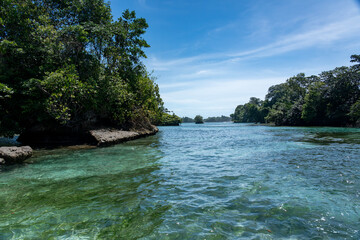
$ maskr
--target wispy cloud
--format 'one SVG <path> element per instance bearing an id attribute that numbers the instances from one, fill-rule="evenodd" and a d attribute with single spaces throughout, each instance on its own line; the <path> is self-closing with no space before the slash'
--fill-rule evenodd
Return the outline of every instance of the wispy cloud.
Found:
<path id="1" fill-rule="evenodd" d="M 158 79 L 161 95 L 167 107 L 182 116 L 194 116 L 199 113 L 205 116 L 225 114 L 230 114 L 238 104 L 245 103 L 252 96 L 263 98 L 270 86 L 284 81 L 295 74 L 302 72 L 309 74 L 315 74 L 328 69 L 329 63 L 315 64 L 306 64 L 299 66 L 294 63 L 296 59 L 284 59 L 283 56 L 292 56 L 306 52 L 318 51 L 326 54 L 335 49 L 340 52 L 348 52 L 360 46 L 357 41 L 360 37 L 360 13 L 350 8 L 355 4 L 349 4 L 341 10 L 341 19 L 335 13 L 336 9 L 327 15 L 307 18 L 300 16 L 294 17 L 286 27 L 286 31 L 274 31 L 280 26 L 271 26 L 271 19 L 259 19 L 258 24 L 262 25 L 241 40 L 246 42 L 245 47 L 240 44 L 233 46 L 224 46 L 224 49 L 232 49 L 218 52 L 209 51 L 196 54 L 186 53 L 186 49 L 182 49 L 181 54 L 188 57 L 179 57 L 175 54 L 167 54 L 166 59 L 158 54 L 149 55 L 146 64 L 150 70 L 154 69 Z M 203 35 L 220 35 L 237 28 L 238 20 L 206 32 Z M 273 59 L 282 59 L 277 65 L 272 63 Z M 272 37 L 264 37 L 263 42 L 257 38 L 263 35 Z M 318 62 L 322 60 L 314 59 L 309 61 Z M 297 28 L 289 29 L 292 24 Z M 305 54 L 303 58 L 311 58 Z"/>
<path id="2" fill-rule="evenodd" d="M 318 47 L 320 48 L 324 46 L 329 47 L 329 45 L 333 44 L 340 40 L 356 36 L 360 36 L 360 16 L 354 16 L 350 18 L 336 22 L 333 22 L 315 29 L 308 29 L 307 31 L 299 32 L 289 35 L 278 36 L 278 41 L 247 51 L 240 51 L 236 53 L 231 53 L 227 52 L 208 54 L 203 54 L 195 56 L 183 58 L 166 60 L 160 60 L 156 58 L 150 58 L 150 66 L 157 70 L 167 70 L 172 66 L 180 66 L 185 64 L 200 63 L 207 62 L 210 64 L 215 62 L 219 63 L 224 62 L 246 60 L 251 58 L 268 57 L 293 51 L 311 47 Z"/>
<path id="3" fill-rule="evenodd" d="M 283 40 L 280 40 L 276 42 L 253 50 L 248 52 L 241 52 L 233 55 L 232 57 L 244 57 L 248 56 L 253 57 L 266 57 L 275 55 L 287 52 L 306 48 L 314 46 L 318 47 L 322 47 L 324 44 L 328 46 L 337 41 L 341 39 L 345 39 L 349 37 L 360 36 L 360 16 L 356 16 L 349 19 L 337 22 L 331 23 L 320 28 L 311 30 L 304 32 L 286 36 L 283 36 Z"/>
<path id="4" fill-rule="evenodd" d="M 160 89 L 163 91 L 161 95 L 169 109 L 171 109 L 180 115 L 187 115 L 192 116 L 200 113 L 204 114 L 205 108 L 207 112 L 206 116 L 214 115 L 218 115 L 220 110 L 220 114 L 230 114 L 238 104 L 248 101 L 249 98 L 259 93 L 265 95 L 267 91 L 267 87 L 269 84 L 274 85 L 282 79 L 276 78 L 268 78 L 259 80 L 253 79 L 230 79 L 225 81 L 221 80 L 217 81 L 207 81 L 206 84 L 199 82 L 187 82 L 180 87 L 177 83 L 167 85 L 166 89 Z M 181 88 L 185 86 L 187 88 Z"/>

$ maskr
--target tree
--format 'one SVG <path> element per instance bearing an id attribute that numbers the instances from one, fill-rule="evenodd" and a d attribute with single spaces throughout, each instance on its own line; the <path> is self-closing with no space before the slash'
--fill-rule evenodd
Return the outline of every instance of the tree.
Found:
<path id="1" fill-rule="evenodd" d="M 0 7 L 0 108 L 2 112 L 0 119 L 0 135 L 12 135 L 23 131 L 37 124 L 47 125 L 51 122 L 66 127 L 82 127 L 84 122 L 89 121 L 89 116 L 97 122 L 105 122 L 125 128 L 130 128 L 134 119 L 141 116 L 154 120 L 161 119 L 163 111 L 163 103 L 159 93 L 159 89 L 141 61 L 146 56 L 144 50 L 150 45 L 142 38 L 148 26 L 145 19 L 136 17 L 135 11 L 125 10 L 120 18 L 116 22 L 112 20 L 110 5 L 102 0 L 77 0 L 73 1 L 43 0 L 26 1 L 20 0 L 4 0 Z"/>
<path id="2" fill-rule="evenodd" d="M 360 122 L 360 99 L 358 100 L 356 101 L 358 102 L 356 102 L 351 106 L 349 114 L 348 114 L 353 122 L 353 124 L 359 126 Z"/>
<path id="3" fill-rule="evenodd" d="M 182 120 L 183 123 L 187 123 L 194 122 L 194 119 L 187 117 L 183 117 Z"/>
<path id="4" fill-rule="evenodd" d="M 236 123 L 251 123 L 249 122 L 258 123 L 262 123 L 266 120 L 264 118 L 266 114 L 266 109 L 263 108 L 263 103 L 265 103 L 258 98 L 252 97 L 251 97 L 248 103 L 241 105 L 237 106 L 233 115 L 232 116 L 232 120 Z"/>
<path id="5" fill-rule="evenodd" d="M 243 105 L 237 106 L 232 116 L 233 122 L 255 122 L 264 119 L 268 122 L 272 122 L 278 125 L 289 125 L 293 126 L 306 125 L 319 125 L 342 126 L 355 125 L 359 123 L 358 113 L 360 97 L 360 64 L 356 64 L 350 67 L 339 67 L 332 70 L 323 72 L 317 76 L 314 75 L 307 77 L 302 73 L 288 79 L 283 83 L 275 85 L 270 87 L 264 101 L 252 97 L 249 102 Z M 351 55 L 351 62 L 360 63 L 360 55 Z"/>
<path id="6" fill-rule="evenodd" d="M 161 120 L 157 125 L 162 126 L 179 126 L 182 121 L 182 119 L 181 118 L 174 114 L 163 113 Z"/>
<path id="7" fill-rule="evenodd" d="M 203 118 L 201 115 L 196 115 L 194 119 L 195 123 L 198 124 L 203 124 L 204 123 Z"/>
<path id="8" fill-rule="evenodd" d="M 209 117 L 204 120 L 204 122 L 227 122 L 231 121 L 231 117 L 228 117 L 223 115 L 219 117 Z"/>

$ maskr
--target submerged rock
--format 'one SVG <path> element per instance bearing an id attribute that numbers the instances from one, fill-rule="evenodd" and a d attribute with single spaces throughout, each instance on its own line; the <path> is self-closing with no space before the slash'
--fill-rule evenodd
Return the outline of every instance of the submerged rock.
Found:
<path id="1" fill-rule="evenodd" d="M 10 164 L 21 163 L 32 156 L 32 149 L 30 146 L 26 146 L 18 147 L 13 146 L 11 147 L 0 147 L 0 164 Z"/>

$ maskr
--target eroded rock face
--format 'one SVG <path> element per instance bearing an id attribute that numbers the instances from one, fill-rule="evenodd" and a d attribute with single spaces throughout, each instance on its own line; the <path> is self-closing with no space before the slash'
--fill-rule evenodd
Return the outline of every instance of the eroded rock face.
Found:
<path id="1" fill-rule="evenodd" d="M 106 128 L 94 130 L 89 131 L 90 135 L 95 139 L 95 142 L 97 142 L 97 146 L 104 146 L 111 145 L 131 140 L 146 136 L 155 134 L 158 130 L 159 129 L 152 125 L 152 129 L 143 129 L 135 131 L 125 131 L 117 129 Z"/>
<path id="2" fill-rule="evenodd" d="M 130 140 L 137 138 L 140 134 L 136 132 L 130 131 L 125 131 L 114 129 L 100 129 L 96 130 L 93 130 L 89 131 L 91 135 L 92 136 L 96 139 L 97 145 L 100 146 L 110 145 Z"/>
<path id="3" fill-rule="evenodd" d="M 32 148 L 28 146 L 24 146 L 20 147 L 10 146 L 12 147 L 0 147 L 0 164 L 12 164 L 21 163 L 32 156 L 32 152 L 33 152 Z"/>

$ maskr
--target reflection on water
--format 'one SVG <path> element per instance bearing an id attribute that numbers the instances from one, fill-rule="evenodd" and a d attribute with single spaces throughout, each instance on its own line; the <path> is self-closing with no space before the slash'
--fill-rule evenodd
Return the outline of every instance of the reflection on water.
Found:
<path id="1" fill-rule="evenodd" d="M 358 225 L 360 217 L 360 160 L 359 129 L 331 128 L 303 128 L 252 126 L 244 124 L 217 123 L 201 125 L 184 124 L 180 127 L 162 127 L 158 135 L 107 148 L 87 149 L 65 149 L 37 152 L 31 164 L 3 169 L 0 175 L 0 239 L 95 239 L 291 239 L 360 239 Z"/>

